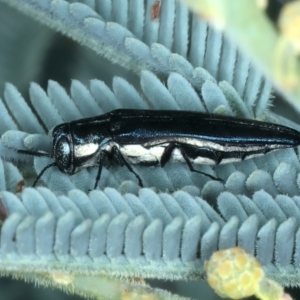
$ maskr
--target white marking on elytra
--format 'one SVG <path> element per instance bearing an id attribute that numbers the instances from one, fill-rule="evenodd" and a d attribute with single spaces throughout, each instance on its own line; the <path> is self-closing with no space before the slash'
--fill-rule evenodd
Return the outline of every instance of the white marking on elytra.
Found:
<path id="1" fill-rule="evenodd" d="M 131 163 L 136 164 L 143 162 L 154 162 L 152 163 L 160 162 L 165 149 L 170 143 L 164 143 L 157 145 L 157 144 L 150 147 L 148 142 L 146 148 L 141 145 L 128 145 L 120 146 L 119 148 L 122 155 L 128 159 Z M 241 152 L 246 154 L 246 159 L 257 157 L 264 155 L 264 153 L 250 153 L 253 151 L 262 151 L 266 149 L 265 145 L 260 146 L 254 145 L 255 146 L 242 147 L 226 145 L 222 145 L 210 142 L 193 139 L 175 139 L 173 137 L 172 141 L 178 141 L 182 142 L 184 140 L 186 144 L 192 145 L 201 148 L 209 148 L 213 151 L 228 152 Z M 204 164 L 215 165 L 216 161 L 207 157 L 198 156 L 194 159 L 190 158 L 191 163 L 200 164 Z M 172 152 L 171 158 L 175 161 L 180 162 L 185 162 L 180 149 L 175 148 Z M 219 164 L 224 164 L 238 162 L 242 160 L 241 158 L 232 157 L 226 158 L 220 160 Z M 283 146 L 274 144 L 268 146 L 270 150 L 275 150 Z M 248 156 L 246 153 L 250 152 Z"/>
<path id="2" fill-rule="evenodd" d="M 152 147 L 148 149 L 143 147 L 140 145 L 123 145 L 125 146 L 120 146 L 119 149 L 123 156 L 130 160 L 131 162 L 135 164 L 143 162 L 160 162 L 160 160 L 165 150 L 165 145 L 161 145 Z"/>
<path id="3" fill-rule="evenodd" d="M 156 139 L 156 141 L 146 143 L 142 145 L 135 144 L 121 145 L 111 141 L 105 145 L 99 146 L 99 144 L 91 143 L 84 145 L 79 145 L 74 147 L 75 157 L 83 157 L 90 156 L 92 157 L 83 164 L 80 168 L 95 165 L 98 159 L 97 151 L 99 153 L 103 151 L 111 152 L 113 146 L 116 146 L 124 157 L 130 162 L 134 164 L 145 163 L 160 163 L 164 152 L 169 143 L 164 140 L 160 143 Z M 169 141 L 196 146 L 198 148 L 207 148 L 213 151 L 227 152 L 241 152 L 246 154 L 245 159 L 261 156 L 264 153 L 250 153 L 254 151 L 262 151 L 266 149 L 266 145 L 238 146 L 224 145 L 203 140 L 183 138 L 173 138 Z M 207 157 L 198 156 L 194 159 L 190 158 L 191 163 L 215 165 L 216 161 Z M 172 151 L 171 157 L 173 161 L 181 162 L 185 162 L 180 149 L 176 148 Z M 240 158 L 231 157 L 222 159 L 219 163 L 222 164 L 242 161 Z M 276 148 L 283 148 L 283 146 L 281 145 L 272 144 L 274 145 L 268 145 L 268 150 L 276 150 Z M 248 151 L 249 155 L 246 155 Z"/>
<path id="4" fill-rule="evenodd" d="M 164 145 L 155 146 L 148 149 L 143 147 L 140 145 L 124 145 L 119 148 L 122 155 L 126 157 L 131 163 L 136 164 L 143 162 L 160 162 L 164 151 L 168 144 L 162 144 Z M 185 161 L 180 150 L 175 148 L 172 152 L 171 158 L 175 161 L 180 162 L 185 162 Z M 190 158 L 191 162 L 202 164 L 215 164 L 215 161 L 204 157 L 199 157 L 194 160 Z"/>
<path id="5" fill-rule="evenodd" d="M 85 144 L 75 145 L 74 149 L 74 153 L 75 157 L 79 158 L 82 157 L 93 155 L 97 152 L 99 148 L 99 144 L 95 143 L 87 143 L 89 144 Z"/>
<path id="6" fill-rule="evenodd" d="M 223 144 L 215 143 L 210 141 L 198 139 L 174 137 L 170 138 L 167 137 L 162 140 L 154 140 L 143 144 L 146 148 L 149 147 L 160 144 L 172 142 L 176 142 L 189 145 L 195 146 L 199 148 L 206 148 L 217 151 L 224 152 L 245 152 L 262 151 L 266 149 L 266 147 L 264 144 L 260 145 L 251 145 L 243 146 Z M 284 147 L 285 146 L 276 144 L 271 144 L 273 145 L 268 145 L 268 149 L 273 150 L 271 149 L 284 148 Z"/>
<path id="7" fill-rule="evenodd" d="M 205 157 L 198 157 L 194 159 L 190 159 L 190 161 L 196 164 L 206 164 L 213 165 L 217 163 L 213 160 Z"/>

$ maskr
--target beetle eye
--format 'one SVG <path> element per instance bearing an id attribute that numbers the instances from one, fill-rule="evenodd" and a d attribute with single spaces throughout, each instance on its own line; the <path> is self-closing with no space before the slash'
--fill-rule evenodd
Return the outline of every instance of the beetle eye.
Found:
<path id="1" fill-rule="evenodd" d="M 68 141 L 65 137 L 61 137 L 57 143 L 55 149 L 54 154 L 56 163 L 60 170 L 61 170 L 66 173 L 69 173 L 69 169 L 71 164 L 71 152 L 70 145 Z"/>

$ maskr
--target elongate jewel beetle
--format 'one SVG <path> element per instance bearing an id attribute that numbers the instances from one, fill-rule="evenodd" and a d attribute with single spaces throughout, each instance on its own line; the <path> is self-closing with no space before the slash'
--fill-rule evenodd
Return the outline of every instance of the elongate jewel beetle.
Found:
<path id="1" fill-rule="evenodd" d="M 46 156 L 54 158 L 54 162 L 46 166 L 37 177 L 34 186 L 47 169 L 53 166 L 57 166 L 61 172 L 71 175 L 86 167 L 99 166 L 94 188 L 96 188 L 100 179 L 103 165 L 109 164 L 109 161 L 115 160 L 121 165 L 125 165 L 136 177 L 140 186 L 143 186 L 140 176 L 132 169 L 131 164 L 142 164 L 148 166 L 164 166 L 171 158 L 176 161 L 181 161 L 186 163 L 191 171 L 197 172 L 215 180 L 222 180 L 195 169 L 193 164 L 219 164 L 239 161 L 280 149 L 294 147 L 300 144 L 300 132 L 284 126 L 269 123 L 225 116 L 185 111 L 145 110 L 119 109 L 99 116 L 60 124 L 53 129 L 53 149 L 52 154 L 23 150 L 17 150 L 21 153 L 37 156 Z"/>

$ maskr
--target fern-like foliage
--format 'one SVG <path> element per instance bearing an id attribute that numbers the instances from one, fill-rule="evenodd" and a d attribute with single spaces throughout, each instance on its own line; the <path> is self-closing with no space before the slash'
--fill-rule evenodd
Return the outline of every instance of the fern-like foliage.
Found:
<path id="1" fill-rule="evenodd" d="M 84 275 L 178 279 L 203 279 L 203 263 L 214 251 L 239 245 L 258 258 L 269 275 L 285 285 L 299 285 L 299 253 L 300 165 L 297 149 L 283 150 L 238 163 L 216 166 L 199 166 L 199 170 L 224 179 L 224 184 L 190 171 L 184 163 L 169 163 L 163 168 L 132 166 L 142 178 L 145 188 L 141 189 L 136 182 L 136 178 L 125 168 L 114 166 L 103 170 L 98 191 L 93 189 L 97 168 L 86 169 L 72 176 L 68 176 L 53 168 L 44 173 L 37 189 L 23 188 L 24 182 L 28 186 L 52 159 L 17 154 L 18 149 L 52 152 L 52 140 L 48 132 L 58 124 L 105 113 L 118 108 L 191 110 L 277 122 L 300 130 L 300 126 L 269 111 L 271 84 L 263 78 L 262 74 L 228 38 L 188 12 L 187 8 L 174 0 L 162 1 L 159 18 L 152 18 L 152 8 L 156 1 L 127 1 L 107 0 L 70 3 L 64 0 L 4 1 L 52 28 L 83 44 L 112 62 L 129 70 L 125 79 L 107 70 L 113 81 L 109 84 L 97 79 L 90 80 L 88 86 L 77 80 L 72 81 L 69 92 L 57 82 L 50 80 L 46 91 L 38 83 L 30 83 L 28 102 L 12 83 L 6 83 L 0 105 L 0 179 L 1 197 L 0 215 L 5 221 L 1 230 L 0 269 L 3 274 L 21 274 L 22 270 L 37 275 L 55 270 Z M 81 50 L 87 62 L 91 62 L 92 54 Z M 89 74 L 82 65 L 77 67 L 78 72 Z M 41 56 L 42 49 L 35 49 Z"/>

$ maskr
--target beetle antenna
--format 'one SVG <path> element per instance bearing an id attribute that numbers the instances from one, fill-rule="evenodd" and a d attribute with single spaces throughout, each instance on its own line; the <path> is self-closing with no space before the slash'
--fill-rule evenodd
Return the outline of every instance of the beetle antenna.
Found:
<path id="1" fill-rule="evenodd" d="M 25 154 L 37 157 L 48 157 L 53 158 L 53 155 L 49 154 L 50 153 L 36 151 L 24 150 L 17 150 L 17 153 Z M 56 166 L 56 162 L 53 162 L 42 169 L 42 170 L 38 175 L 33 184 L 32 187 L 36 187 L 35 186 L 46 170 L 50 168 L 51 167 Z"/>
<path id="2" fill-rule="evenodd" d="M 24 150 L 17 150 L 17 153 L 25 154 L 38 157 L 48 157 L 53 158 L 53 155 L 49 154 L 50 153 L 36 151 Z"/>
<path id="3" fill-rule="evenodd" d="M 56 166 L 56 162 L 52 163 L 43 168 L 41 172 L 39 173 L 32 186 L 32 187 L 36 187 L 34 186 L 36 185 L 38 181 L 44 173 L 45 171 L 51 167 Z"/>

